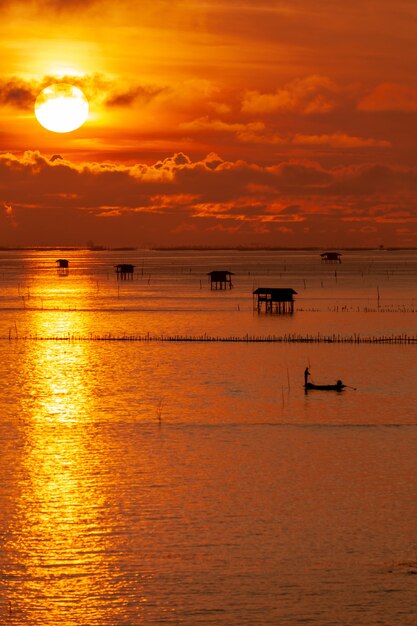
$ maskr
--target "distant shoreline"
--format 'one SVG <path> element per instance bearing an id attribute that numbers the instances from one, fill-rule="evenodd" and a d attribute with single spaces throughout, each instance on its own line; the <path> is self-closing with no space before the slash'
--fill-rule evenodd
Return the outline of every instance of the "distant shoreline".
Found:
<path id="1" fill-rule="evenodd" d="M 163 252 L 168 251 L 229 251 L 248 252 L 271 251 L 307 251 L 314 252 L 326 250 L 338 250 L 343 252 L 356 251 L 388 252 L 393 251 L 416 251 L 417 247 L 413 246 L 365 247 L 320 247 L 316 246 L 312 247 L 293 247 L 271 246 L 199 246 L 164 246 L 148 247 L 144 248 L 140 247 L 114 247 L 98 246 L 94 247 L 80 246 L 0 246 L 0 252 L 19 251 L 80 251 L 103 252 L 132 251 L 159 251 Z"/>
<path id="2" fill-rule="evenodd" d="M 261 246 L 257 247 L 253 246 L 218 246 L 182 246 L 162 247 L 158 247 L 148 248 L 157 251 L 179 251 L 183 250 L 220 251 L 224 250 L 225 251 L 310 251 L 314 252 L 318 251 L 327 250 L 356 251 L 385 251 L 408 250 L 417 250 L 417 247 L 409 246 L 403 247 L 399 246 L 379 247 L 320 247 L 316 246 L 312 247 L 293 247 L 271 246 Z"/>
<path id="3" fill-rule="evenodd" d="M 80 246 L 16 246 L 12 247 L 4 246 L 0 246 L 0 251 L 59 251 L 90 251 L 94 252 L 101 251 L 133 251 L 140 250 L 140 248 L 134 247 L 110 247 L 98 246 L 96 247 Z"/>

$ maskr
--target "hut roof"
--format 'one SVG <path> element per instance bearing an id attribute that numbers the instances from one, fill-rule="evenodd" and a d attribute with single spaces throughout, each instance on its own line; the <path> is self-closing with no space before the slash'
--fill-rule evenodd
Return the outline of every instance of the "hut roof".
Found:
<path id="1" fill-rule="evenodd" d="M 283 301 L 292 300 L 293 295 L 296 295 L 297 293 L 294 289 L 290 288 L 258 288 L 252 293 L 255 295 L 261 295 L 270 296 L 272 300 L 277 301 Z"/>
<path id="2" fill-rule="evenodd" d="M 224 276 L 225 275 L 233 275 L 234 273 L 230 271 L 224 270 L 215 270 L 207 273 L 207 275 L 213 276 L 217 275 L 221 276 L 220 275 Z"/>
<path id="3" fill-rule="evenodd" d="M 337 258 L 341 256 L 341 253 L 339 252 L 329 251 L 328 252 L 324 252 L 319 256 L 323 257 L 332 258 Z"/>

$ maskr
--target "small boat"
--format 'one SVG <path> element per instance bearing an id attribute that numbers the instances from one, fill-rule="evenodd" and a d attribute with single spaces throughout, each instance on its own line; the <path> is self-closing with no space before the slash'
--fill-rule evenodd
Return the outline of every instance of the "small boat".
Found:
<path id="1" fill-rule="evenodd" d="M 338 380 L 337 383 L 328 385 L 324 385 L 316 384 L 308 382 L 304 385 L 304 387 L 306 391 L 311 390 L 328 390 L 341 391 L 347 386 L 343 384 L 341 380 Z"/>

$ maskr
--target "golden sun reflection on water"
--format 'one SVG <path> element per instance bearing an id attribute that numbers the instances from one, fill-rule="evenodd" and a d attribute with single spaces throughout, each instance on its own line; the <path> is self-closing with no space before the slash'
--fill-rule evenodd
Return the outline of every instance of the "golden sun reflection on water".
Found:
<path id="1" fill-rule="evenodd" d="M 84 342 L 34 341 L 25 343 L 25 370 L 22 374 L 23 385 L 21 397 L 22 428 L 24 432 L 24 443 L 21 458 L 19 497 L 10 527 L 10 550 L 15 559 L 11 574 L 25 589 L 24 604 L 19 596 L 19 583 L 9 598 L 13 623 L 53 625 L 58 623 L 63 625 L 106 623 L 103 599 L 106 595 L 106 586 L 114 593 L 115 582 L 111 569 L 111 513 L 107 513 L 105 485 L 109 480 L 109 470 L 106 461 L 106 446 L 100 438 L 100 431 L 95 420 L 97 396 L 94 392 L 94 369 L 91 362 L 90 345 Z M 60 319 L 60 331 L 65 327 L 65 312 Z M 41 322 L 37 327 L 41 334 L 46 331 Z M 66 615 L 66 607 L 71 607 L 71 613 Z M 54 335 L 55 329 L 50 327 L 49 332 Z"/>
<path id="2" fill-rule="evenodd" d="M 88 389 L 90 379 L 84 375 L 93 369 L 89 362 L 89 354 L 88 345 L 82 342 L 70 345 L 65 341 L 49 342 L 36 341 L 27 343 L 26 371 L 24 378 L 28 386 L 28 392 L 25 396 L 32 406 L 32 414 L 34 420 L 43 422 L 52 420 L 64 422 L 69 421 L 80 422 L 90 412 L 93 399 Z M 32 324 L 38 336 L 70 336 L 74 323 L 74 313 L 62 312 L 57 320 L 46 319 L 38 312 L 34 312 Z M 86 317 L 87 313 L 78 313 L 76 317 Z"/>

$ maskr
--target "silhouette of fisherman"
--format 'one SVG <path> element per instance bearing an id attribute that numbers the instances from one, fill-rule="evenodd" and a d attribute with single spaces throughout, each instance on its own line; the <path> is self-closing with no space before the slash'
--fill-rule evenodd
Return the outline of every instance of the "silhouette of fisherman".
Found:
<path id="1" fill-rule="evenodd" d="M 308 379 L 310 375 L 310 372 L 308 367 L 306 367 L 304 373 L 305 386 L 307 386 L 308 383 Z"/>

